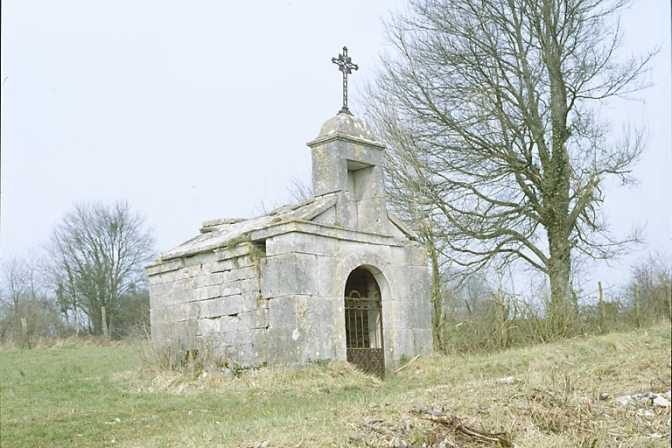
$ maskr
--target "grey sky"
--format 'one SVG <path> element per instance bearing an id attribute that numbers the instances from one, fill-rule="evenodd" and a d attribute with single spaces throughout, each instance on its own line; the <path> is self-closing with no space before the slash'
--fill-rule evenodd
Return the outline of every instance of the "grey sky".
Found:
<path id="1" fill-rule="evenodd" d="M 76 200 L 126 200 L 144 214 L 155 231 L 158 250 L 164 251 L 195 235 L 203 220 L 230 217 L 247 217 L 256 213 L 262 200 L 271 205 L 291 201 L 286 189 L 293 177 L 310 178 L 310 152 L 304 143 L 316 137 L 321 125 L 340 109 L 340 73 L 330 61 L 346 45 L 360 70 L 351 77 L 351 111 L 361 116 L 357 92 L 371 75 L 384 45 L 381 18 L 406 4 L 403 0 L 281 1 L 127 1 L 55 0 L 2 2 L 2 168 L 0 257 L 5 258 L 38 247 Z M 604 115 L 616 121 L 626 118 L 647 124 L 651 142 L 634 174 L 642 181 L 637 188 L 608 191 L 607 212 L 616 234 L 624 235 L 635 224 L 645 224 L 649 247 L 670 249 L 672 210 L 670 195 L 672 190 L 670 28 L 670 0 L 639 0 L 623 17 L 625 37 L 624 55 L 662 46 L 652 65 L 652 88 L 637 95 L 647 101 L 613 103 Z M 634 255 L 610 270 L 598 269 L 595 275 L 612 283 L 625 278 Z"/>

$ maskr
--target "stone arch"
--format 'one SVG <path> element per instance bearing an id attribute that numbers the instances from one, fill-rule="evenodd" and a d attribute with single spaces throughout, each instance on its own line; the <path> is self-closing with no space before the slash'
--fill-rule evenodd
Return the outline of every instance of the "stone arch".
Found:
<path id="1" fill-rule="evenodd" d="M 351 253 L 346 255 L 338 261 L 335 267 L 334 286 L 333 292 L 341 304 L 339 315 L 337 319 L 338 325 L 342 328 L 339 346 L 335 349 L 341 355 L 343 360 L 347 360 L 347 353 L 345 327 L 344 297 L 347 279 L 351 272 L 360 267 L 367 269 L 373 276 L 380 290 L 382 311 L 383 342 L 385 369 L 389 370 L 394 364 L 394 354 L 396 350 L 395 327 L 399 318 L 394 316 L 399 310 L 397 293 L 393 277 L 395 270 L 391 264 L 377 254 L 371 253 Z"/>
<path id="2" fill-rule="evenodd" d="M 342 294 L 345 289 L 347 279 L 351 272 L 360 267 L 366 268 L 374 277 L 380 289 L 382 302 L 384 303 L 394 299 L 394 291 L 392 290 L 388 281 L 390 268 L 390 264 L 381 257 L 375 254 L 359 254 L 343 258 L 339 264 L 336 271 L 342 275 L 338 278 L 339 290 L 339 294 Z"/>

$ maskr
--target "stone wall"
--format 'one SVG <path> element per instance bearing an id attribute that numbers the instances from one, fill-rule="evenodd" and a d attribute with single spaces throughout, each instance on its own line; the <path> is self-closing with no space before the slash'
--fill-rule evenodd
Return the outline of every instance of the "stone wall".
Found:
<path id="1" fill-rule="evenodd" d="M 268 304 L 260 294 L 259 258 L 262 253 L 248 242 L 237 247 L 224 249 L 217 252 L 170 260 L 147 268 L 149 278 L 152 336 L 157 346 L 170 345 L 185 350 L 196 349 L 206 351 L 215 358 L 236 363 L 242 359 L 246 365 L 259 365 L 266 361 L 267 356 L 265 339 L 268 322 Z"/>

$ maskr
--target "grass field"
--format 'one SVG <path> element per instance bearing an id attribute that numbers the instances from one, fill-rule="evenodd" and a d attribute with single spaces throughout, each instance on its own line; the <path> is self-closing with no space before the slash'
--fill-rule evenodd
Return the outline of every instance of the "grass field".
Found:
<path id="1" fill-rule="evenodd" d="M 670 390 L 670 327 L 666 326 L 630 333 L 617 333 L 473 357 L 433 356 L 416 360 L 385 382 L 359 373 L 344 363 L 318 363 L 302 369 L 263 369 L 232 377 L 217 372 L 196 376 L 154 371 L 142 366 L 135 347 L 123 344 L 94 346 L 75 342 L 41 350 L 0 350 L 1 446 L 9 447 L 285 447 L 443 446 L 587 447 L 670 447 L 670 408 L 655 407 L 645 402 L 622 406 L 614 399 L 598 400 L 601 393 L 615 397 L 649 392 L 664 393 Z M 470 427 L 486 433 L 505 432 L 497 443 L 467 434 L 442 418 L 412 412 L 413 406 L 448 412 Z"/>

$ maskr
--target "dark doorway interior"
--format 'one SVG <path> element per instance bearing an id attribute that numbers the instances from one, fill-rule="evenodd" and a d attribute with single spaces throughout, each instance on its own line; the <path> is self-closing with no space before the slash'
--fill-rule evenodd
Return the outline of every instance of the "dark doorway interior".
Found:
<path id="1" fill-rule="evenodd" d="M 382 330 L 382 309 L 380 289 L 372 273 L 367 268 L 359 267 L 352 271 L 346 282 L 345 295 L 345 312 L 346 330 L 347 360 L 362 370 L 383 377 L 385 372 Z"/>

